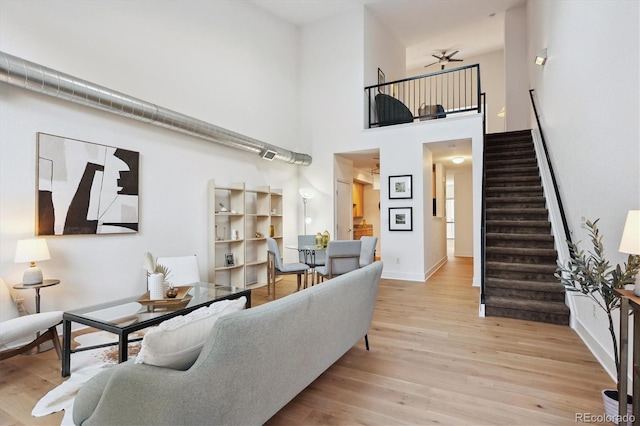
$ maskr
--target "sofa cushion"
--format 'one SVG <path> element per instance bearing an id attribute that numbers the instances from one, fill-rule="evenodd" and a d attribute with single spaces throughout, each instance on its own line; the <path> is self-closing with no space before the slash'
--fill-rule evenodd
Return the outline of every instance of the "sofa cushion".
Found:
<path id="1" fill-rule="evenodd" d="M 187 370 L 197 358 L 203 346 L 205 340 L 218 318 L 224 315 L 244 309 L 246 304 L 246 296 L 233 300 L 224 300 L 214 303 L 207 307 L 203 307 L 183 316 L 178 316 L 163 322 L 156 327 L 150 329 L 143 338 L 140 351 L 135 360 L 135 364 L 147 364 L 181 370 Z"/>

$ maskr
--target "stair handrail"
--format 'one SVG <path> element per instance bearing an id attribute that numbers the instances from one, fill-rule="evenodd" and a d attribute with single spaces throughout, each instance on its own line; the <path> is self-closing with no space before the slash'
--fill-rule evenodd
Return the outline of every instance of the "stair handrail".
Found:
<path id="1" fill-rule="evenodd" d="M 530 89 L 529 92 L 534 114 L 536 119 L 537 126 L 540 134 L 541 141 L 553 186 L 562 222 L 565 235 L 565 241 L 569 243 L 572 241 L 570 232 L 558 186 L 551 160 L 542 128 L 540 119 L 534 98 L 533 93 L 536 89 Z"/>
<path id="2" fill-rule="evenodd" d="M 487 132 L 486 129 L 486 93 L 481 93 L 483 116 L 483 154 L 482 169 L 481 198 L 482 202 L 481 211 L 481 242 L 480 289 L 480 316 L 484 318 L 485 296 L 485 274 L 486 252 L 486 226 L 485 209 L 486 205 L 485 196 L 485 178 L 486 172 L 484 159 L 485 153 Z"/>

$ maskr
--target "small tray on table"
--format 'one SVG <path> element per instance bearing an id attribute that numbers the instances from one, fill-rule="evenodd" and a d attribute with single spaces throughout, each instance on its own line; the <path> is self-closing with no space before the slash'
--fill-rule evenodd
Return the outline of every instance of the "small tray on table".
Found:
<path id="1" fill-rule="evenodd" d="M 170 308 L 183 306 L 191 300 L 192 296 L 188 293 L 192 286 L 176 286 L 178 293 L 175 298 L 169 298 L 165 296 L 163 299 L 150 299 L 150 292 L 148 291 L 137 300 L 137 302 L 145 306 L 147 306 L 148 310 L 153 310 L 156 308 Z"/>

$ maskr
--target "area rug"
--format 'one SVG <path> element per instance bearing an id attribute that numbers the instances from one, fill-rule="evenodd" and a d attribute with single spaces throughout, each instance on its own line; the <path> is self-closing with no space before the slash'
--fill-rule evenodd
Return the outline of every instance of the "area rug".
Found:
<path id="1" fill-rule="evenodd" d="M 40 399 L 32 411 L 33 417 L 40 417 L 64 410 L 64 415 L 61 425 L 73 425 L 72 415 L 74 399 L 78 391 L 83 384 L 100 372 L 118 363 L 118 345 L 75 353 L 71 354 L 71 375 L 65 382 L 53 389 Z M 77 336 L 73 339 L 81 347 L 85 347 L 113 342 L 117 342 L 117 335 L 101 331 Z M 140 342 L 129 343 L 129 357 L 136 355 L 140 348 Z M 141 332 L 130 334 L 130 339 L 143 336 Z"/>

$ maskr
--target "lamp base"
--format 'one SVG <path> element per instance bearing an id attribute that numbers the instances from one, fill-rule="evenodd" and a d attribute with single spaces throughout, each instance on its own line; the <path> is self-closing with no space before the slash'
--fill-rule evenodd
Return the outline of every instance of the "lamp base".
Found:
<path id="1" fill-rule="evenodd" d="M 636 280 L 634 286 L 634 293 L 636 296 L 640 296 L 640 273 L 636 276 Z"/>
<path id="2" fill-rule="evenodd" d="M 22 283 L 25 285 L 41 284 L 43 281 L 43 275 L 41 269 L 37 266 L 31 266 L 24 272 L 23 277 Z"/>

